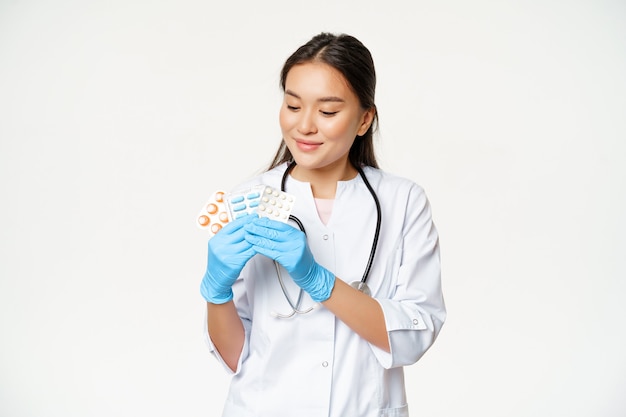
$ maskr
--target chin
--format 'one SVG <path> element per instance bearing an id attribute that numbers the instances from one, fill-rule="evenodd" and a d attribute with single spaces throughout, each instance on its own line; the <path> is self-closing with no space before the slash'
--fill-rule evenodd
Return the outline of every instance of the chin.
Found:
<path id="1" fill-rule="evenodd" d="M 310 155 L 303 154 L 297 151 L 292 153 L 292 157 L 296 164 L 302 168 L 313 169 L 318 167 L 319 163 L 319 159 L 314 157 Z"/>

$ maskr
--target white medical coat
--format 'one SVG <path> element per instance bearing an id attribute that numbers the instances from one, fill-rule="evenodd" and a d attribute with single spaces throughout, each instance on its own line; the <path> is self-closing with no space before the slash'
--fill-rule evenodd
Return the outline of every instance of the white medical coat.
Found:
<path id="1" fill-rule="evenodd" d="M 404 383 L 403 366 L 415 363 L 432 345 L 443 324 L 446 315 L 441 286 L 438 235 L 431 218 L 431 210 L 423 189 L 409 180 L 366 166 L 364 172 L 378 196 L 382 211 L 382 225 L 376 253 L 367 283 L 383 310 L 391 349 L 388 353 L 368 343 L 320 304 L 310 313 L 287 319 L 273 317 L 271 312 L 288 313 L 292 311 L 280 288 L 274 263 L 260 254 L 251 258 L 233 287 L 234 301 L 245 328 L 245 342 L 222 415 L 229 417 L 282 417 L 307 416 L 352 417 L 409 416 Z M 301 182 L 289 176 L 285 190 L 297 198 L 292 212 L 304 225 L 311 250 L 317 262 L 346 282 L 360 281 L 368 260 L 375 231 L 377 214 L 375 204 L 361 177 L 357 175 L 354 179 L 338 183 L 332 214 L 326 226 L 319 219 L 309 183 Z M 279 188 L 286 163 L 243 184 L 241 189 L 260 183 Z M 283 269 L 282 275 L 293 300 L 297 299 L 299 289 Z M 205 336 L 212 352 L 228 371 L 232 373 L 213 346 L 205 326 Z M 315 304 L 305 292 L 302 310 Z"/>

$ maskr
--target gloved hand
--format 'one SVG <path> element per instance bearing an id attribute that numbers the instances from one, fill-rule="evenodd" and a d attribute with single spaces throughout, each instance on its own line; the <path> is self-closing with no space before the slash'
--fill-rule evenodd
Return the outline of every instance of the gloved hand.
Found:
<path id="1" fill-rule="evenodd" d="M 309 294 L 314 301 L 321 302 L 329 298 L 333 289 L 336 276 L 316 262 L 308 246 L 304 233 L 287 224 L 267 218 L 256 218 L 245 226 L 246 233 L 245 238 L 248 243 L 252 244 L 255 251 L 276 261 L 284 267 L 298 285 Z"/>
<path id="2" fill-rule="evenodd" d="M 248 260 L 256 254 L 251 244 L 246 241 L 244 226 L 252 221 L 256 216 L 249 215 L 229 223 L 220 230 L 208 243 L 208 256 L 207 269 L 201 284 L 201 294 L 208 303 L 223 304 L 233 299 L 232 287 Z"/>

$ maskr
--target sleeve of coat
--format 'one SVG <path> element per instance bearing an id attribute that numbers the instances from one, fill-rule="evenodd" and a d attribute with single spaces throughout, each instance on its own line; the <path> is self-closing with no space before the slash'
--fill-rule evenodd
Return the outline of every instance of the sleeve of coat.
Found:
<path id="1" fill-rule="evenodd" d="M 441 269 L 438 234 L 433 222 L 429 202 L 423 190 L 415 184 L 411 189 L 407 201 L 402 235 L 395 246 L 395 255 L 399 264 L 394 295 L 389 299 L 376 298 L 383 310 L 388 334 L 390 349 L 389 353 L 371 345 L 375 355 L 383 367 L 388 369 L 413 364 L 419 360 L 434 342 L 445 321 L 446 313 L 441 284 Z"/>

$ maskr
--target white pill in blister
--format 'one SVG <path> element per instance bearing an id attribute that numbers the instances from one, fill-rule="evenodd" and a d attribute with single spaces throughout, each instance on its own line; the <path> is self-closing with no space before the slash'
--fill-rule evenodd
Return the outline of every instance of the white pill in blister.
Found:
<path id="1" fill-rule="evenodd" d="M 258 215 L 262 217 L 270 217 L 276 220 L 287 222 L 293 205 L 286 202 L 294 203 L 295 199 L 294 197 L 280 190 L 279 190 L 266 185 L 261 200 L 263 203 L 259 205 Z"/>

